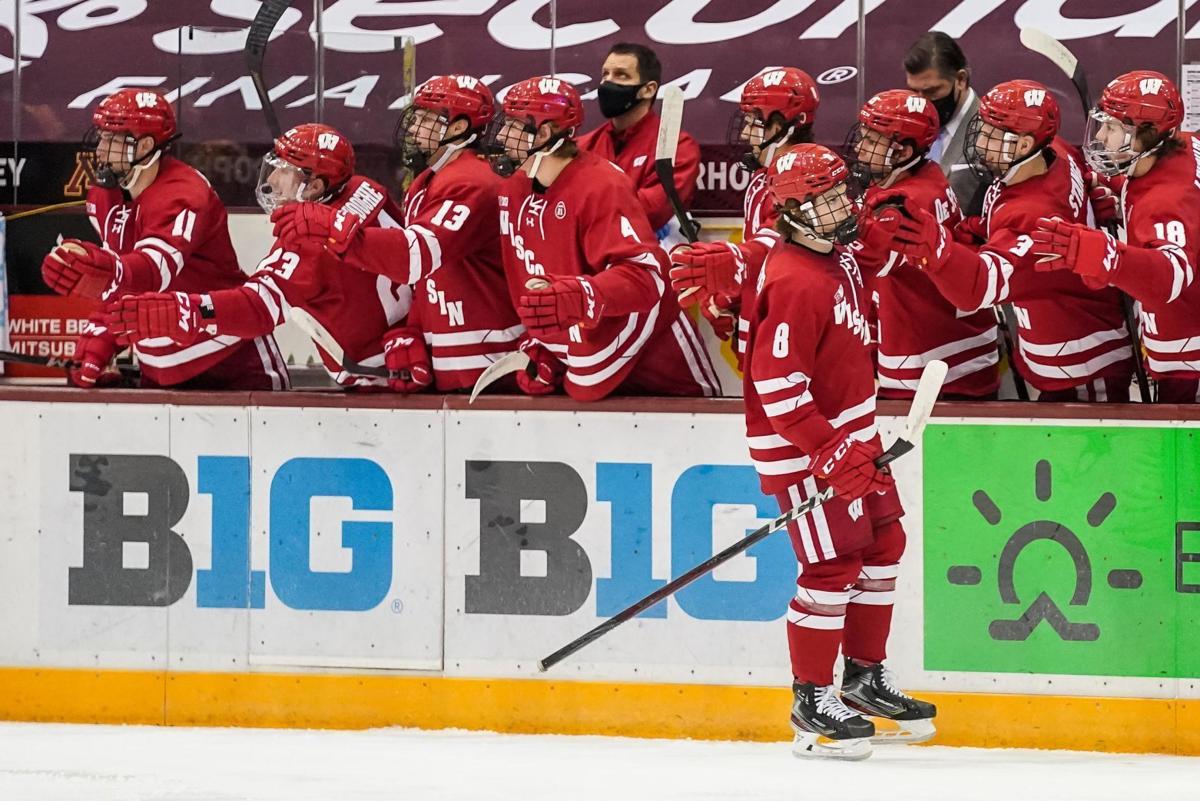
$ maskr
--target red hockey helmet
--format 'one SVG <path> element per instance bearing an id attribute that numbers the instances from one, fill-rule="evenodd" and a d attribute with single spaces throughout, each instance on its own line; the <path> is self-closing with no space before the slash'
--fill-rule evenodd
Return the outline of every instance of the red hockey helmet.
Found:
<path id="1" fill-rule="evenodd" d="M 847 181 L 850 173 L 843 160 L 827 147 L 803 142 L 786 149 L 775 158 L 767 174 L 768 189 L 781 217 L 807 237 L 846 244 L 857 238 L 857 219 L 853 204 L 848 195 Z"/>
<path id="2" fill-rule="evenodd" d="M 1184 111 L 1181 95 L 1175 83 L 1162 73 L 1146 70 L 1137 70 L 1119 76 L 1107 85 L 1098 104 L 1099 109 L 1126 124 L 1135 126 L 1149 124 L 1162 132 L 1172 131 L 1182 123 Z"/>
<path id="3" fill-rule="evenodd" d="M 439 112 L 450 122 L 460 117 L 466 117 L 472 129 L 486 127 L 495 115 L 495 104 L 492 92 L 482 81 L 470 75 L 448 75 L 435 77 L 424 83 L 416 92 L 412 105 L 416 108 Z"/>
<path id="4" fill-rule="evenodd" d="M 536 128 L 547 123 L 553 124 L 561 131 L 577 128 L 584 122 L 583 104 L 578 91 L 566 80 L 550 76 L 540 76 L 521 81 L 510 88 L 503 101 L 503 109 L 505 116 L 530 123 Z"/>
<path id="5" fill-rule="evenodd" d="M 92 115 L 93 124 L 98 131 L 127 134 L 135 139 L 151 136 L 156 147 L 161 147 L 174 138 L 177 132 L 177 124 L 173 107 L 157 89 L 121 89 L 101 101 Z"/>
<path id="6" fill-rule="evenodd" d="M 964 143 L 964 156 L 978 175 L 990 179 L 1003 177 L 1021 164 L 1038 154 L 1050 144 L 1059 131 L 1061 116 L 1057 100 L 1043 84 L 1027 80 L 1014 80 L 999 84 L 980 99 L 978 113 L 969 121 Z M 1022 136 L 1032 137 L 1035 145 L 1026 153 L 1018 156 L 1016 149 Z"/>
<path id="7" fill-rule="evenodd" d="M 801 126 L 812 124 L 820 100 L 816 82 L 804 71 L 793 66 L 764 71 L 747 82 L 742 91 L 739 107 L 743 114 L 757 114 L 765 124 L 773 114 L 780 114 L 785 122 Z"/>
<path id="8" fill-rule="evenodd" d="M 319 123 L 309 123 L 297 126 L 287 131 L 275 140 L 273 150 L 264 156 L 256 191 L 256 196 L 261 207 L 269 212 L 286 202 L 309 200 L 325 200 L 336 194 L 355 173 L 355 152 L 348 139 L 334 128 Z M 325 182 L 325 190 L 319 198 L 304 197 L 311 181 L 318 178 Z"/>
<path id="9" fill-rule="evenodd" d="M 479 79 L 466 75 L 435 76 L 417 89 L 412 103 L 400 117 L 394 130 L 394 142 L 406 166 L 417 174 L 429 166 L 428 159 L 441 148 L 446 147 L 439 159 L 432 165 L 435 171 L 448 162 L 456 151 L 477 141 L 482 130 L 490 124 L 495 116 L 495 103 L 491 90 Z M 453 136 L 447 136 L 449 127 L 458 119 L 466 119 L 468 128 Z"/>
<path id="10" fill-rule="evenodd" d="M 875 95 L 860 109 L 857 121 L 850 129 L 843 150 L 851 171 L 860 183 L 868 184 L 881 182 L 897 170 L 907 169 L 918 163 L 935 140 L 940 129 L 939 117 L 933 102 L 914 92 L 907 90 L 888 90 Z M 906 146 L 912 147 L 911 154 L 898 163 L 898 153 Z"/>

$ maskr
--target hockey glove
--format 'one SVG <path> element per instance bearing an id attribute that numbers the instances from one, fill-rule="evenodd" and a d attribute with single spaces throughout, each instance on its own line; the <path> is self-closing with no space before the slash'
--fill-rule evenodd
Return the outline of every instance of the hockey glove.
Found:
<path id="1" fill-rule="evenodd" d="M 286 203 L 274 211 L 271 218 L 274 225 L 273 234 L 283 247 L 295 247 L 305 241 L 313 241 L 323 245 L 336 256 L 343 256 L 362 226 L 362 217 L 347 210 L 313 202 Z"/>
<path id="2" fill-rule="evenodd" d="M 386 368 L 399 373 L 398 378 L 389 378 L 388 385 L 391 390 L 405 394 L 417 393 L 428 388 L 433 384 L 433 375 L 430 359 L 421 330 L 413 326 L 398 326 L 385 333 L 383 342 Z"/>
<path id="3" fill-rule="evenodd" d="M 839 496 L 849 501 L 857 500 L 873 492 L 881 492 L 893 484 L 890 474 L 876 467 L 875 460 L 883 454 L 878 444 L 863 442 L 852 438 L 847 433 L 837 435 L 812 455 L 813 472 L 819 477 L 827 481 Z"/>
<path id="4" fill-rule="evenodd" d="M 892 249 L 904 255 L 910 263 L 923 269 L 935 272 L 941 269 L 949 259 L 952 244 L 947 231 L 928 210 L 907 208 L 904 213 L 897 209 L 883 209 L 880 213 L 880 221 L 894 226 Z"/>
<path id="5" fill-rule="evenodd" d="M 709 323 L 715 335 L 722 341 L 726 341 L 730 339 L 737 328 L 737 315 L 732 309 L 736 301 L 728 295 L 720 294 L 710 294 L 702 300 L 699 306 L 702 315 Z"/>
<path id="6" fill-rule="evenodd" d="M 517 383 L 522 392 L 532 396 L 545 395 L 555 392 L 561 385 L 566 372 L 566 366 L 543 345 L 535 340 L 527 339 L 520 344 L 519 349 L 530 357 L 530 362 L 524 371 L 519 371 L 515 374 Z"/>
<path id="7" fill-rule="evenodd" d="M 1089 189 L 1089 196 L 1096 224 L 1102 228 L 1123 223 L 1123 217 L 1120 202 L 1120 193 L 1124 179 L 1122 175 L 1110 180 L 1104 178 L 1094 171 L 1088 170 L 1085 174 Z"/>
<path id="8" fill-rule="evenodd" d="M 76 387 L 88 389 L 114 386 L 123 382 L 119 372 L 109 369 L 114 356 L 121 348 L 115 336 L 106 327 L 89 322 L 84 332 L 75 343 L 74 359 L 80 366 L 69 369 L 67 377 L 69 383 Z"/>
<path id="9" fill-rule="evenodd" d="M 697 243 L 678 245 L 669 252 L 671 261 L 670 280 L 682 306 L 690 302 L 689 298 L 698 299 L 696 293 L 738 295 L 738 259 L 736 255 L 736 245 L 728 242 L 697 242 Z"/>
<path id="10" fill-rule="evenodd" d="M 973 249 L 980 247 L 987 241 L 987 228 L 981 216 L 975 215 L 974 216 L 964 217 L 961 221 L 952 231 L 952 235 L 955 241 Z"/>
<path id="11" fill-rule="evenodd" d="M 194 344 L 205 331 L 201 310 L 204 299 L 201 295 L 176 292 L 172 293 L 147 293 L 125 296 L 115 302 L 112 316 L 111 331 L 118 339 L 132 343 L 147 339 L 168 338 L 175 343 L 184 346 Z"/>
<path id="12" fill-rule="evenodd" d="M 557 335 L 577 324 L 593 325 L 599 321 L 603 313 L 604 305 L 591 280 L 582 276 L 558 279 L 548 283 L 544 280 L 530 279 L 529 288 L 518 300 L 516 309 L 520 318 L 530 335 L 535 337 Z"/>
<path id="13" fill-rule="evenodd" d="M 47 286 L 60 295 L 72 295 L 94 299 L 101 299 L 114 280 L 117 264 L 117 255 L 91 243 L 68 238 L 51 251 L 42 262 L 42 277 Z"/>
<path id="14" fill-rule="evenodd" d="M 1125 246 L 1111 235 L 1084 225 L 1068 223 L 1056 218 L 1039 218 L 1031 235 L 1033 242 L 1033 252 L 1040 257 L 1035 266 L 1040 271 L 1071 269 L 1083 279 L 1083 283 L 1094 290 L 1109 285 L 1109 275 L 1118 269 Z"/>

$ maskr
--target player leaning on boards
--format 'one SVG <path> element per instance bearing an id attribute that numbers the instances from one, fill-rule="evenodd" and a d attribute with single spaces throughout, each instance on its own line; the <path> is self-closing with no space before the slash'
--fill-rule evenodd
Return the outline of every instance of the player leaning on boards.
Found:
<path id="1" fill-rule="evenodd" d="M 735 350 L 740 358 L 744 352 L 748 330 L 748 315 L 737 310 L 753 307 L 758 274 L 768 251 L 779 238 L 774 230 L 775 210 L 767 189 L 767 172 L 777 154 L 790 145 L 812 141 L 812 128 L 820 101 L 815 82 L 804 70 L 788 67 L 765 71 L 752 79 L 743 87 L 738 110 L 734 112 L 729 129 L 729 143 L 750 148 L 742 157 L 743 164 L 752 174 L 744 195 L 743 242 L 739 244 L 727 242 L 694 243 L 673 248 L 671 280 L 683 303 L 690 295 L 699 300 L 701 310 L 722 339 L 729 338 L 736 319 L 738 337 Z"/>
<path id="2" fill-rule="evenodd" d="M 123 297 L 114 327 L 132 338 L 167 338 L 184 346 L 205 335 L 251 338 L 267 335 L 287 320 L 293 307 L 305 310 L 328 331 L 349 358 L 368 366 L 383 366 L 382 340 L 385 331 L 404 317 L 409 307 L 411 290 L 354 267 L 336 238 L 319 241 L 289 236 L 287 228 L 296 221 L 278 212 L 306 201 L 330 210 L 334 231 L 349 231 L 365 226 L 374 226 L 400 215 L 385 189 L 369 179 L 354 174 L 355 156 L 351 142 L 330 126 L 312 123 L 289 129 L 276 140 L 272 150 L 263 157 L 256 194 L 261 207 L 276 218 L 276 242 L 248 280 L 236 287 L 201 293 L 150 293 Z M 328 372 L 342 386 L 380 384 L 381 380 L 352 375 L 317 342 L 317 349 Z"/>
<path id="3" fill-rule="evenodd" d="M 164 97 L 153 89 L 124 89 L 103 100 L 93 114 L 94 127 L 89 137 L 94 148 L 96 181 L 88 190 L 87 211 L 103 245 L 68 239 L 49 253 L 42 265 L 43 280 L 57 293 L 106 300 L 107 311 L 93 315 L 76 346 L 76 358 L 83 366 L 69 373 L 70 382 L 85 388 L 112 384 L 114 374 L 108 369 L 113 357 L 131 341 L 109 329 L 109 313 L 124 295 L 148 292 L 202 293 L 237 286 L 244 281 L 228 231 L 226 210 L 202 174 L 166 153 L 178 133 L 174 111 Z M 286 365 L 270 333 L 248 339 L 197 330 L 185 345 L 166 337 L 132 338 L 132 348 L 140 361 L 142 386 L 171 386 L 180 388 L 261 390 L 286 389 L 289 383 Z"/>
<path id="4" fill-rule="evenodd" d="M 721 393 L 718 381 L 693 321 L 682 312 L 667 282 L 668 259 L 656 239 L 628 177 L 607 159 L 579 150 L 572 137 L 585 118 L 581 98 L 569 82 L 551 77 L 535 77 L 514 85 L 506 95 L 490 136 L 499 155 L 494 165 L 506 178 L 499 198 L 500 226 L 505 268 L 519 315 L 529 334 L 522 347 L 537 370 L 537 385 L 522 384 L 524 391 L 540 395 L 563 388 L 573 399 L 597 400 L 615 392 L 628 395 L 712 396 Z"/>
<path id="5" fill-rule="evenodd" d="M 867 276 L 877 320 L 879 396 L 891 399 L 912 399 L 924 366 L 934 358 L 947 362 L 949 369 L 941 397 L 960 399 L 995 399 L 999 385 L 996 325 L 994 315 L 984 309 L 965 315 L 943 297 L 929 277 L 906 263 L 903 254 L 892 253 L 877 274 Z M 849 133 L 845 149 L 851 171 L 867 189 L 863 200 L 869 206 L 880 197 L 903 198 L 909 203 L 932 214 L 940 222 L 953 227 L 962 220 L 956 197 L 939 165 L 928 158 L 929 149 L 939 132 L 939 117 L 934 103 L 909 90 L 888 90 L 873 97 L 860 109 L 858 120 Z"/>
<path id="6" fill-rule="evenodd" d="M 1044 272 L 1036 268 L 1037 256 L 1031 234 L 1039 218 L 1056 216 L 1082 224 L 1087 214 L 1087 195 L 1081 168 L 1065 145 L 1056 140 L 1060 119 L 1058 104 L 1047 88 L 1033 81 L 1019 80 L 999 84 L 981 99 L 978 114 L 971 122 L 967 143 L 974 164 L 994 177 L 984 202 L 983 223 L 987 238 L 977 251 L 952 239 L 951 234 L 929 211 L 906 205 L 907 214 L 899 214 L 894 247 L 928 275 L 947 299 L 966 312 L 1012 301 L 1016 310 L 1018 339 L 1015 367 L 1040 393 L 1041 401 L 1128 401 L 1133 371 L 1133 356 L 1119 294 L 1115 289 L 1093 289 L 1069 271 Z"/>
<path id="7" fill-rule="evenodd" d="M 847 191 L 848 171 L 841 159 L 824 147 L 802 143 L 776 155 L 768 174 L 768 187 L 782 241 L 771 250 L 760 273 L 753 306 L 744 310 L 751 325 L 743 368 L 747 440 L 764 493 L 775 496 L 785 512 L 832 486 L 837 495 L 787 527 L 801 569 L 796 596 L 788 606 L 787 629 L 795 696 L 792 718 L 797 756 L 868 757 L 876 726 L 855 712 L 897 720 L 901 732 L 888 739 L 917 742 L 932 737 L 935 707 L 899 692 L 884 665 L 899 561 L 905 545 L 901 502 L 890 474 L 873 463 L 883 453 L 875 421 L 875 388 L 869 323 L 870 303 L 853 251 L 846 246 L 856 236 L 856 209 Z M 839 647 L 845 659 L 841 698 L 832 681 Z"/>
<path id="8" fill-rule="evenodd" d="M 1089 119 L 1084 154 L 1090 166 L 1105 177 L 1126 176 L 1120 203 L 1126 241 L 1120 242 L 1111 235 L 1057 219 L 1039 219 L 1032 250 L 1041 257 L 1038 269 L 1070 269 L 1090 287 L 1119 287 L 1141 305 L 1140 322 L 1149 374 L 1156 380 L 1157 401 L 1172 403 L 1200 402 L 1200 285 L 1194 280 L 1200 249 L 1200 138 L 1178 130 L 1183 118 L 1182 98 L 1173 82 L 1160 72 L 1136 71 L 1124 74 L 1109 83 Z"/>
<path id="9" fill-rule="evenodd" d="M 635 186 L 638 198 L 660 240 L 667 239 L 673 227 L 674 211 L 655 170 L 655 154 L 660 118 L 653 108 L 662 79 L 662 66 L 654 51 L 644 45 L 632 43 L 618 43 L 609 50 L 601 69 L 601 82 L 596 91 L 601 113 L 608 121 L 577 139 L 578 148 L 608 159 L 624 170 Z M 700 150 L 694 139 L 681 131 L 676 154 L 674 180 L 675 188 L 685 208 L 689 207 L 694 196 L 700 167 Z M 682 241 L 675 233 L 674 242 Z"/>

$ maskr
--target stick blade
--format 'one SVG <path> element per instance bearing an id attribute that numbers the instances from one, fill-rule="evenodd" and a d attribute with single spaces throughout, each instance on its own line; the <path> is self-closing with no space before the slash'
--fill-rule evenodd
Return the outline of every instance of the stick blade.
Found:
<path id="1" fill-rule="evenodd" d="M 918 442 L 932 412 L 947 375 L 948 367 L 944 361 L 934 360 L 927 363 L 923 371 L 906 420 L 906 432 L 904 438 L 914 445 Z"/>
<path id="2" fill-rule="evenodd" d="M 664 160 L 674 164 L 676 156 L 682 121 L 684 98 L 682 90 L 677 86 L 668 86 L 663 88 L 660 94 L 661 100 L 660 120 L 655 158 L 656 162 Z"/>
<path id="3" fill-rule="evenodd" d="M 1042 55 L 1052 61 L 1069 77 L 1074 75 L 1078 65 L 1078 59 L 1060 42 L 1039 29 L 1033 28 L 1023 28 L 1020 32 L 1020 41 L 1027 48 Z"/>
<path id="4" fill-rule="evenodd" d="M 488 386 L 506 375 L 524 370 L 530 362 L 529 356 L 521 350 L 511 352 L 493 363 L 481 373 L 472 390 L 469 400 L 469 404 L 473 404 L 481 392 Z"/>
<path id="5" fill-rule="evenodd" d="M 308 312 L 301 308 L 293 306 L 289 312 L 290 319 L 322 348 L 338 365 L 344 365 L 344 351 L 324 326 L 319 322 Z"/>

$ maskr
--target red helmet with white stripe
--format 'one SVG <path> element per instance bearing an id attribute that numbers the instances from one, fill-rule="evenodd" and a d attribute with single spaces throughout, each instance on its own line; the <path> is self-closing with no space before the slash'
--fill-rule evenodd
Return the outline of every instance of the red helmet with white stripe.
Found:
<path id="1" fill-rule="evenodd" d="M 773 114 L 779 114 L 785 123 L 800 126 L 812 124 L 820 100 L 816 82 L 804 71 L 793 66 L 764 71 L 747 82 L 742 91 L 739 107 L 744 114 L 757 114 L 763 122 L 768 122 Z"/>
<path id="2" fill-rule="evenodd" d="M 503 101 L 503 111 L 507 117 L 531 123 L 535 128 L 547 123 L 554 125 L 560 131 L 577 128 L 584 122 L 584 112 L 581 98 L 574 86 L 564 79 L 548 76 L 541 76 L 528 79 L 516 84 L 509 89 Z"/>
<path id="3" fill-rule="evenodd" d="M 412 105 L 416 108 L 439 112 L 450 122 L 462 117 L 466 117 L 472 129 L 486 127 L 495 115 L 495 102 L 491 90 L 480 79 L 467 75 L 448 75 L 435 77 L 424 83 L 416 92 Z"/>
<path id="4" fill-rule="evenodd" d="M 264 156 L 256 189 L 256 197 L 260 206 L 269 213 L 284 203 L 298 201 L 326 201 L 336 195 L 353 176 L 355 167 L 355 152 L 348 139 L 333 127 L 317 123 L 308 123 L 291 128 L 275 140 L 273 150 Z M 316 179 L 323 180 L 324 187 L 318 196 L 309 197 L 311 184 Z"/>
<path id="5" fill-rule="evenodd" d="M 1178 88 L 1167 76 L 1155 71 L 1139 70 L 1121 75 L 1107 85 L 1097 106 L 1089 115 L 1084 148 L 1085 159 L 1092 169 L 1107 176 L 1122 174 L 1131 175 L 1142 158 L 1157 152 L 1166 141 L 1173 138 L 1183 119 L 1183 103 Z"/>
<path id="6" fill-rule="evenodd" d="M 923 96 L 908 90 L 888 90 L 875 95 L 860 109 L 857 121 L 849 131 L 843 150 L 852 172 L 861 183 L 868 184 L 881 182 L 894 172 L 911 168 L 919 163 L 940 132 L 940 123 L 935 106 Z M 909 148 L 907 155 L 903 154 L 904 148 Z"/>
<path id="7" fill-rule="evenodd" d="M 1052 93 L 1042 84 L 1027 80 L 1014 80 L 999 84 L 980 99 L 978 113 L 969 121 L 964 143 L 964 155 L 976 173 L 989 179 L 1003 177 L 1047 148 L 1059 131 L 1061 118 L 1059 106 Z M 1030 137 L 1033 145 L 1019 153 L 1022 137 Z"/>
<path id="8" fill-rule="evenodd" d="M 768 190 L 782 218 L 808 239 L 830 241 L 847 244 L 858 237 L 857 217 L 853 203 L 849 197 L 847 183 L 850 173 L 843 160 L 828 148 L 817 144 L 803 143 L 790 147 L 775 158 L 767 174 Z"/>
<path id="9" fill-rule="evenodd" d="M 130 89 L 119 90 L 101 101 L 92 115 L 93 124 L 100 131 L 128 134 L 137 140 L 147 136 L 152 137 L 156 147 L 161 147 L 175 137 L 178 129 L 174 110 L 163 94 L 154 89 Z"/>

